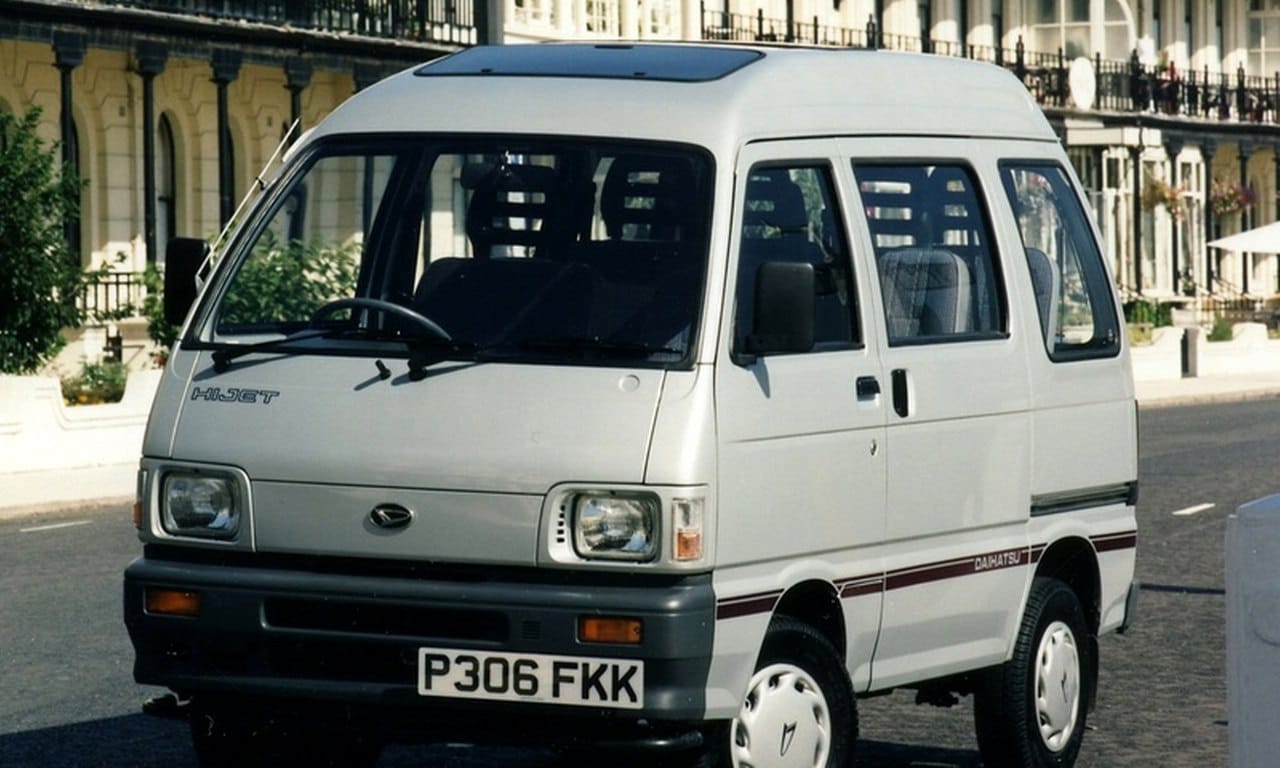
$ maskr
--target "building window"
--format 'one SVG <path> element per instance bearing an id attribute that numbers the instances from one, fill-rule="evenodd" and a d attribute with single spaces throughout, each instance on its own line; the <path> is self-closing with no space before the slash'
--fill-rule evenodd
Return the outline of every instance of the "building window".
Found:
<path id="1" fill-rule="evenodd" d="M 1134 16 L 1126 0 L 1030 0 L 1031 4 L 1027 17 L 1031 21 L 1033 45 L 1038 52 L 1052 54 L 1062 50 L 1066 58 L 1091 57 L 1095 52 L 1107 59 L 1120 60 L 1127 59 L 1136 42 Z"/>
<path id="2" fill-rule="evenodd" d="M 528 27 L 547 28 L 555 26 L 554 2 L 550 0 L 512 0 L 511 13 L 510 17 L 513 24 Z"/>
<path id="3" fill-rule="evenodd" d="M 1250 0 L 1248 23 L 1248 69 L 1250 74 L 1268 76 L 1280 69 L 1280 0 Z"/>
<path id="4" fill-rule="evenodd" d="M 587 0 L 585 5 L 586 15 L 584 26 L 587 31 L 599 35 L 606 35 L 617 36 L 619 32 L 619 5 L 617 0 Z"/>
<path id="5" fill-rule="evenodd" d="M 678 38 L 680 34 L 679 24 L 678 7 L 675 0 L 652 0 L 644 4 L 645 12 L 645 33 L 653 37 L 672 38 Z"/>

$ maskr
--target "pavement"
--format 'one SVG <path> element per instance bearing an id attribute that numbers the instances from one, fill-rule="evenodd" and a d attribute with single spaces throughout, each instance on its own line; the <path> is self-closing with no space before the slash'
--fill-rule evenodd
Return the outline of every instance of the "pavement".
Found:
<path id="1" fill-rule="evenodd" d="M 137 463 L 130 463 L 25 472 L 0 472 L 0 520 L 13 519 L 92 507 L 117 509 L 132 504 L 135 495 Z M 1280 399 L 1280 376 L 1263 374 L 1207 377 L 1137 382 L 1137 397 L 1141 409 L 1273 398 Z"/>

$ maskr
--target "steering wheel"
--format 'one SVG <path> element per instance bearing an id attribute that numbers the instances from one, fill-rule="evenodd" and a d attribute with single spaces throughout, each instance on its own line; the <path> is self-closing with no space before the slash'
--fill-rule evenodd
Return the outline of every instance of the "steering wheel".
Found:
<path id="1" fill-rule="evenodd" d="M 409 322 L 441 340 L 447 342 L 453 341 L 451 335 L 429 318 L 410 308 L 388 301 L 378 299 L 357 297 L 332 301 L 323 305 L 314 312 L 309 321 L 309 327 L 317 327 L 322 320 L 344 309 L 367 309 L 395 316 Z"/>

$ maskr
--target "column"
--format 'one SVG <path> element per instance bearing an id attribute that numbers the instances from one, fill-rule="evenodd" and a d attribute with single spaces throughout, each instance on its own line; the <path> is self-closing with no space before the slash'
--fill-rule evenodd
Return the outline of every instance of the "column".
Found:
<path id="1" fill-rule="evenodd" d="M 1207 245 L 1214 237 L 1215 216 L 1209 201 L 1213 178 L 1213 160 L 1218 148 L 1217 142 L 1210 139 L 1203 143 L 1201 149 L 1205 172 L 1204 238 L 1205 246 L 1205 285 L 1210 294 L 1214 293 L 1213 283 L 1216 276 L 1215 261 L 1213 252 Z"/>
<path id="2" fill-rule="evenodd" d="M 1143 211 L 1142 202 L 1142 156 L 1143 148 L 1140 144 L 1129 148 L 1130 159 L 1132 171 L 1132 249 L 1134 284 L 1133 288 L 1138 295 L 1143 295 L 1143 281 L 1142 224 Z"/>
<path id="3" fill-rule="evenodd" d="M 1241 190 L 1248 189 L 1248 161 L 1252 153 L 1252 147 L 1241 141 L 1239 145 L 1239 181 Z M 1241 292 L 1247 294 L 1250 290 L 1250 281 L 1253 257 L 1251 253 L 1240 252 L 1239 256 L 1241 261 Z M 1248 206 L 1241 209 L 1241 232 L 1247 231 L 1252 225 L 1252 210 Z"/>
<path id="4" fill-rule="evenodd" d="M 214 49 L 212 56 L 213 81 L 217 87 L 217 112 L 220 224 L 225 227 L 234 214 L 235 207 L 234 192 L 234 172 L 228 114 L 228 87 L 238 76 L 242 61 L 241 52 L 229 49 Z"/>
<path id="5" fill-rule="evenodd" d="M 1280 142 L 1276 142 L 1272 147 L 1273 155 L 1273 178 L 1276 197 L 1274 201 L 1273 212 L 1273 221 L 1280 221 Z M 1280 294 L 1280 255 L 1276 255 L 1276 275 L 1277 281 L 1276 288 L 1276 292 Z"/>
<path id="6" fill-rule="evenodd" d="M 1174 294 L 1181 293 L 1181 282 L 1179 250 L 1179 216 L 1171 216 L 1171 275 Z M 1172 138 L 1165 142 L 1165 149 L 1170 162 L 1171 169 L 1170 176 L 1170 185 L 1176 190 L 1179 186 L 1181 181 L 1178 157 L 1182 152 L 1184 144 L 1180 138 Z"/>
<path id="7" fill-rule="evenodd" d="M 55 65 L 60 74 L 60 130 L 63 173 L 71 172 L 78 175 L 77 143 L 72 112 L 73 99 L 72 86 L 72 71 L 84 61 L 86 46 L 84 34 L 64 31 L 55 31 L 52 44 L 55 56 Z M 75 265 L 79 266 L 81 257 L 80 216 L 78 212 L 64 220 L 64 234 L 70 253 L 69 257 Z"/>
<path id="8" fill-rule="evenodd" d="M 162 43 L 145 40 L 138 42 L 135 52 L 138 73 L 143 80 L 143 127 L 144 201 L 144 235 L 147 264 L 157 264 L 160 244 L 156 243 L 156 157 L 154 95 L 154 78 L 163 72 L 167 59 L 168 48 Z"/>
<path id="9" fill-rule="evenodd" d="M 302 121 L 301 92 L 308 87 L 313 74 L 312 65 L 307 61 L 299 57 L 292 57 L 285 62 L 286 87 L 290 94 L 290 104 L 291 110 L 289 143 L 291 144 L 300 136 L 303 129 Z"/>

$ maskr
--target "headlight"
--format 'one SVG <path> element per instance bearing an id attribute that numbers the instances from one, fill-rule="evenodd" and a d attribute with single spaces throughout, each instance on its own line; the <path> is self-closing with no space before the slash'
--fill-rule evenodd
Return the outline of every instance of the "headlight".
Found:
<path id="1" fill-rule="evenodd" d="M 161 493 L 162 520 L 165 531 L 172 535 L 229 540 L 237 537 L 243 510 L 239 484 L 232 477 L 216 474 L 175 472 L 165 476 Z"/>
<path id="2" fill-rule="evenodd" d="M 659 500 L 654 494 L 596 493 L 587 492 L 574 497 L 573 525 L 575 546 L 578 555 L 583 558 L 640 561 L 652 560 L 657 552 L 658 531 L 657 526 L 661 505 Z"/>

